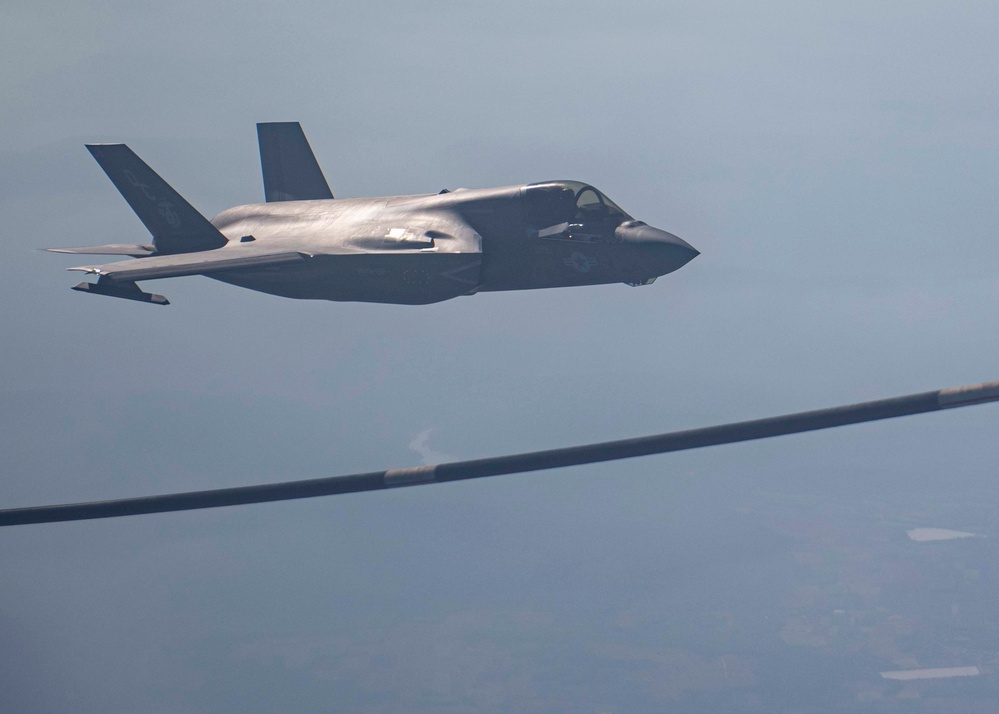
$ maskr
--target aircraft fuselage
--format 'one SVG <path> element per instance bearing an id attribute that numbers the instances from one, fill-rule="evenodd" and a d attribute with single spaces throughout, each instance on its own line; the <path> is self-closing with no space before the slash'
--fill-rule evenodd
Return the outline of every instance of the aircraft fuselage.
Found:
<path id="1" fill-rule="evenodd" d="M 298 122 L 257 124 L 266 202 L 233 207 L 209 221 L 124 144 L 88 144 L 90 152 L 152 235 L 152 244 L 115 244 L 51 250 L 74 254 L 128 255 L 137 260 L 69 268 L 98 276 L 97 283 L 81 282 L 74 290 L 166 305 L 167 298 L 141 290 L 136 282 L 197 274 L 254 290 L 293 298 L 409 304 L 426 304 L 483 291 L 517 290 L 617 283 L 643 285 L 688 263 L 699 253 L 680 238 L 635 220 L 593 186 L 575 181 L 559 181 L 486 189 L 460 189 L 434 194 L 335 200 Z"/>
<path id="2" fill-rule="evenodd" d="M 430 303 L 482 291 L 514 290 L 618 283 L 645 284 L 686 264 L 698 252 L 676 236 L 650 227 L 595 200 L 587 213 L 568 201 L 569 192 L 604 197 L 591 187 L 571 181 L 488 189 L 460 189 L 447 193 L 379 198 L 289 201 L 239 206 L 224 211 L 211 222 L 230 242 L 212 253 L 266 248 L 307 254 L 309 259 L 289 264 L 205 275 L 231 284 L 293 298 L 416 304 Z M 563 210 L 536 206 L 562 193 Z M 536 199 L 539 187 L 550 194 Z"/>

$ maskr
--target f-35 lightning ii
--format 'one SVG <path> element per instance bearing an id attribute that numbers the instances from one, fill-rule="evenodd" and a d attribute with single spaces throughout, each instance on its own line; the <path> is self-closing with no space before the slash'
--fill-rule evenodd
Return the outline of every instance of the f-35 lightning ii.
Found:
<path id="1" fill-rule="evenodd" d="M 692 260 L 699 252 L 678 237 L 634 219 L 594 187 L 577 181 L 554 181 L 488 189 L 457 189 L 436 194 L 354 199 L 335 199 L 298 122 L 258 123 L 257 127 L 266 203 L 231 207 L 209 221 L 124 144 L 94 144 L 87 148 L 152 235 L 152 243 L 48 249 L 60 253 L 132 256 L 132 260 L 69 269 L 97 275 L 97 283 L 81 282 L 74 290 L 165 305 L 167 298 L 141 290 L 136 281 L 199 275 L 254 290 L 293 298 L 407 304 L 427 304 L 478 292 L 619 283 L 646 285 Z"/>

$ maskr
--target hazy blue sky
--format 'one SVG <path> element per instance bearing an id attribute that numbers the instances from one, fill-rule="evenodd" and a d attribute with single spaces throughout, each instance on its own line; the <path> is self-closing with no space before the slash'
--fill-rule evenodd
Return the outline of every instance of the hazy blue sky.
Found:
<path id="1" fill-rule="evenodd" d="M 999 7 L 990 2 L 770 3 L 207 3 L 7 2 L 0 7 L 0 305 L 0 506 L 9 507 L 225 486 L 416 465 L 423 447 L 454 457 L 471 457 L 664 431 L 998 378 Z M 755 488 L 819 490 L 846 500 L 873 487 L 971 495 L 994 470 L 996 410 L 982 408 L 758 444 L 475 483 L 255 507 L 0 531 L 0 710 L 30 712 L 387 711 L 641 711 L 683 703 L 663 679 L 689 679 L 694 664 L 674 665 L 667 623 L 689 618 L 689 602 L 768 596 L 754 563 L 774 563 L 769 539 L 733 529 L 733 507 Z M 703 255 L 682 270 L 640 290 L 621 286 L 483 295 L 422 307 L 300 302 L 270 297 L 197 277 L 148 284 L 174 303 L 166 308 L 74 294 L 76 258 L 39 252 L 48 246 L 143 242 L 149 236 L 82 145 L 89 141 L 125 141 L 205 215 L 262 199 L 254 122 L 301 120 L 336 196 L 369 196 L 569 178 L 593 182 L 632 215 L 688 239 Z"/>

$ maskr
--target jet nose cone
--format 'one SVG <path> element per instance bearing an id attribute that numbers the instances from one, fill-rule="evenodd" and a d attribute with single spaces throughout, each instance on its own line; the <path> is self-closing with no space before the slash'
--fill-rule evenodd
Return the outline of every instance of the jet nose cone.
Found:
<path id="1" fill-rule="evenodd" d="M 653 228 L 657 235 L 655 240 L 662 245 L 674 255 L 679 262 L 677 267 L 681 267 L 699 255 L 699 251 L 682 239 L 675 235 L 668 232 Z"/>
<path id="2" fill-rule="evenodd" d="M 638 222 L 626 222 L 617 228 L 616 235 L 625 243 L 641 247 L 645 251 L 656 254 L 668 273 L 678 269 L 692 260 L 699 255 L 699 251 L 679 237 L 666 231 Z"/>

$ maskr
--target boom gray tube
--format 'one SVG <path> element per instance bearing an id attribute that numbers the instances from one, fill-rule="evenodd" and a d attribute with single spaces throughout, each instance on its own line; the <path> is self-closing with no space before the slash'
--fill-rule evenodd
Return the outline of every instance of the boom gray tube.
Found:
<path id="1" fill-rule="evenodd" d="M 93 502 L 0 510 L 0 526 L 97 519 L 288 500 L 513 474 L 672 452 L 766 438 L 991 402 L 999 400 L 999 382 L 990 382 L 832 408 L 623 440 L 419 467 L 269 484 Z"/>

